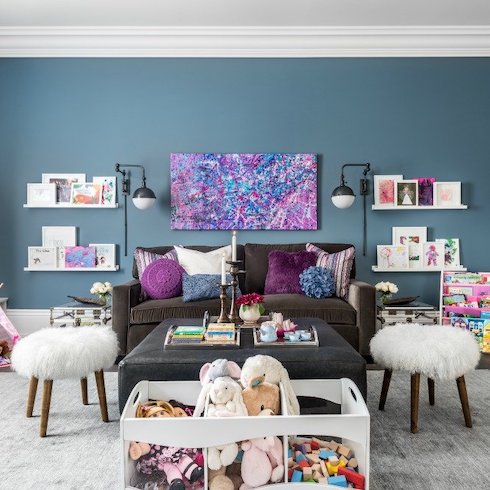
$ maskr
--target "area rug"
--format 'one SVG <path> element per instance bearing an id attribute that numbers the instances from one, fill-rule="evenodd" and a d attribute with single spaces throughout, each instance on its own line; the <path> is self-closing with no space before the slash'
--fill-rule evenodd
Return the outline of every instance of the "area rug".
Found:
<path id="1" fill-rule="evenodd" d="M 466 377 L 474 425 L 473 429 L 467 429 L 464 424 L 455 383 L 436 383 L 436 405 L 430 408 L 426 390 L 421 388 L 419 434 L 411 434 L 409 428 L 410 383 L 408 375 L 394 373 L 385 412 L 378 412 L 377 405 L 382 379 L 382 371 L 368 371 L 368 403 L 371 414 L 371 489 L 444 490 L 448 488 L 459 490 L 481 488 L 488 475 L 488 442 L 490 438 L 490 370 L 479 370 Z M 47 438 L 38 438 L 40 398 L 36 402 L 35 417 L 28 419 L 24 416 L 28 382 L 14 373 L 1 373 L 0 378 L 1 407 L 0 424 L 0 488 L 87 490 L 114 490 L 123 488 L 120 479 L 121 462 L 117 400 L 117 373 L 106 373 L 106 384 L 110 422 L 105 424 L 100 419 L 94 380 L 89 380 L 90 406 L 81 405 L 79 383 L 71 380 L 56 381 L 53 386 L 52 404 Z"/>

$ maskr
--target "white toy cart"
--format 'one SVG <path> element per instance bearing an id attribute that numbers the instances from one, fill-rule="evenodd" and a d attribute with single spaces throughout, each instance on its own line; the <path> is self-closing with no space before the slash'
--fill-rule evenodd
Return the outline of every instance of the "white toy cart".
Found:
<path id="1" fill-rule="evenodd" d="M 365 489 L 369 490 L 370 418 L 367 407 L 356 385 L 348 378 L 326 380 L 291 380 L 292 386 L 297 396 L 317 397 L 340 405 L 341 414 L 323 414 L 292 416 L 284 413 L 286 405 L 282 389 L 282 399 L 283 415 L 266 417 L 186 418 L 136 418 L 135 414 L 139 403 L 143 403 L 149 400 L 175 400 L 188 405 L 195 405 L 201 390 L 200 381 L 166 381 L 158 382 L 140 381 L 131 392 L 120 419 L 120 425 L 122 460 L 122 488 L 126 490 L 135 489 L 130 484 L 136 465 L 129 457 L 129 446 L 131 441 L 136 441 L 169 446 L 196 448 L 203 448 L 205 466 L 204 489 L 208 488 L 207 474 L 206 447 L 217 446 L 248 439 L 275 435 L 283 438 L 285 468 L 287 468 L 287 436 L 314 436 L 330 438 L 340 438 L 342 442 L 353 450 L 359 465 L 359 472 L 365 476 Z M 295 488 L 299 490 L 305 486 L 336 490 L 341 487 L 314 483 L 291 483 L 287 481 L 287 470 L 283 482 L 260 487 L 272 490 L 279 490 Z"/>

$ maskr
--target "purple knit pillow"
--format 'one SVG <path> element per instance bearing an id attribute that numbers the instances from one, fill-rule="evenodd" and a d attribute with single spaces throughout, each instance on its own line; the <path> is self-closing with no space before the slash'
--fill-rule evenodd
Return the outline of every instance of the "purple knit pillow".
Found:
<path id="1" fill-rule="evenodd" d="M 182 295 L 182 274 L 184 270 L 176 261 L 168 259 L 159 259 L 149 264 L 144 271 L 140 280 L 142 288 L 149 297 L 153 299 L 165 299 Z"/>
<path id="2" fill-rule="evenodd" d="M 269 252 L 268 259 L 268 270 L 265 283 L 265 294 L 283 294 L 287 293 L 304 294 L 301 288 L 299 280 L 299 275 L 307 268 L 316 264 L 316 254 L 308 251 L 288 252 L 277 250 Z"/>

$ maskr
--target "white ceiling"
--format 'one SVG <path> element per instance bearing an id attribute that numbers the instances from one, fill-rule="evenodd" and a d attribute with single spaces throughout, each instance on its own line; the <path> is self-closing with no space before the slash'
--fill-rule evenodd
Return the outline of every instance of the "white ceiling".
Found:
<path id="1" fill-rule="evenodd" d="M 0 26 L 9 27 L 27 26 L 36 27 L 61 26 L 201 26 L 340 26 L 490 26 L 490 0 L 484 0 L 0 0 Z"/>

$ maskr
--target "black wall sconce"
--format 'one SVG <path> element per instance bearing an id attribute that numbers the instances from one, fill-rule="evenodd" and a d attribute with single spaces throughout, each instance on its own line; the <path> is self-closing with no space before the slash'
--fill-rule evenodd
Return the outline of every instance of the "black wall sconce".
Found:
<path id="1" fill-rule="evenodd" d="M 333 190 L 331 198 L 334 205 L 338 208 L 342 209 L 349 208 L 354 203 L 355 195 L 352 189 L 346 185 L 346 181 L 344 175 L 344 167 L 363 167 L 363 178 L 360 179 L 360 195 L 363 196 L 363 255 L 366 256 L 367 227 L 366 214 L 366 197 L 368 194 L 368 181 L 366 178 L 367 174 L 370 170 L 370 163 L 365 163 L 363 164 L 345 164 L 342 166 L 341 173 L 340 185 Z"/>
<path id="2" fill-rule="evenodd" d="M 156 197 L 153 191 L 146 186 L 146 181 L 145 168 L 140 165 L 121 165 L 117 162 L 115 166 L 115 171 L 122 174 L 122 191 L 124 198 L 124 217 L 125 239 L 125 256 L 127 256 L 127 230 L 128 226 L 127 221 L 127 197 L 130 193 L 130 180 L 129 178 L 130 174 L 125 170 L 121 170 L 121 168 L 138 168 L 142 169 L 142 185 L 134 191 L 132 198 L 133 203 L 138 209 L 145 210 L 151 208 L 155 203 Z"/>

